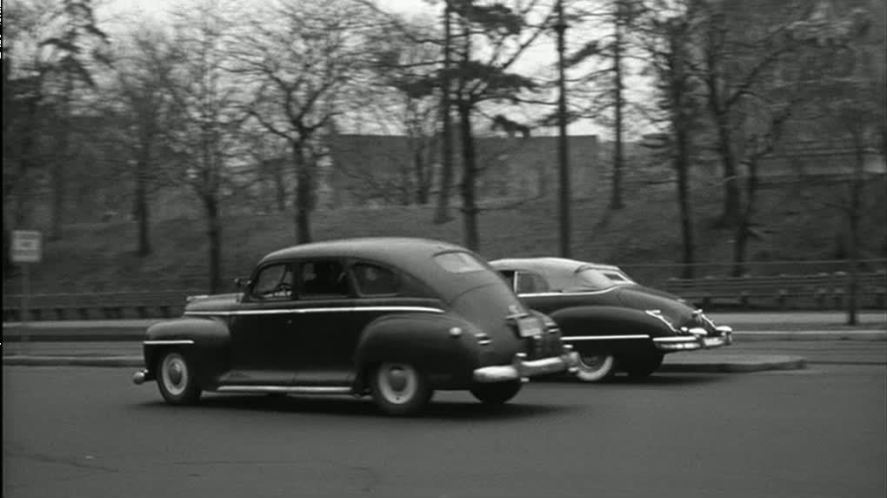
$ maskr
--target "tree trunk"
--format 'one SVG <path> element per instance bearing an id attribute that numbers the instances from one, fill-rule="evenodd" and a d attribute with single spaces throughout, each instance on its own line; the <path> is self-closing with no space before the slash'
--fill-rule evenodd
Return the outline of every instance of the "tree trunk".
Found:
<path id="1" fill-rule="evenodd" d="M 297 172 L 297 178 L 295 206 L 296 240 L 298 244 L 311 243 L 310 214 L 312 207 L 312 176 L 304 154 L 303 146 L 301 141 L 293 142 L 293 157 Z"/>
<path id="2" fill-rule="evenodd" d="M 722 162 L 724 183 L 724 203 L 719 225 L 727 227 L 736 226 L 739 221 L 741 206 L 741 194 L 735 159 L 732 148 L 732 136 L 730 132 L 726 114 L 721 113 L 715 116 L 717 123 L 717 150 Z"/>
<path id="3" fill-rule="evenodd" d="M 52 219 L 49 240 L 60 240 L 62 236 L 63 213 L 65 212 L 66 175 L 69 159 L 71 105 L 71 97 L 74 85 L 73 76 L 68 75 L 65 80 L 63 100 L 60 107 L 61 115 L 58 124 L 60 128 L 59 139 L 56 156 L 52 158 L 53 165 L 51 170 L 52 178 Z"/>
<path id="4" fill-rule="evenodd" d="M 286 185 L 284 171 L 283 173 L 284 167 L 282 162 L 274 162 L 273 171 L 275 185 L 276 203 L 277 211 L 281 213 L 286 212 Z"/>
<path id="5" fill-rule="evenodd" d="M 847 304 L 847 325 L 854 325 L 858 324 L 858 280 L 860 235 L 859 228 L 862 215 L 862 199 L 864 183 L 864 146 L 863 137 L 858 135 L 854 136 L 855 160 L 849 191 L 850 200 L 848 214 L 848 260 Z"/>
<path id="6" fill-rule="evenodd" d="M 147 199 L 148 168 L 150 164 L 150 153 L 148 144 L 143 143 L 136 163 L 135 180 L 135 203 L 134 210 L 136 214 L 138 226 L 138 245 L 137 252 L 138 256 L 143 257 L 149 255 L 151 251 L 149 236 L 149 209 Z"/>
<path id="7" fill-rule="evenodd" d="M 221 286 L 221 224 L 219 219 L 218 200 L 213 196 L 209 195 L 204 197 L 204 203 L 207 219 L 207 232 L 209 243 L 209 291 L 211 294 L 220 292 Z"/>
<path id="8" fill-rule="evenodd" d="M 440 183 L 437 207 L 433 223 L 440 224 L 451 220 L 449 209 L 450 195 L 450 189 L 452 181 L 453 168 L 452 132 L 451 113 L 450 76 L 451 60 L 450 55 L 452 39 L 451 24 L 451 0 L 445 0 L 444 21 L 445 36 L 444 41 L 444 62 L 441 74 L 441 107 L 442 129 L 441 156 L 441 168 Z"/>
<path id="9" fill-rule="evenodd" d="M 426 146 L 420 143 L 416 147 L 414 151 L 413 158 L 414 174 L 416 183 L 415 192 L 415 200 L 418 205 L 427 205 L 429 200 L 428 164 L 426 161 Z"/>
<path id="10" fill-rule="evenodd" d="M 475 185 L 477 173 L 474 145 L 471 123 L 471 105 L 466 102 L 458 102 L 458 109 L 460 120 L 460 136 L 462 144 L 462 153 L 463 171 L 460 189 L 462 203 L 463 223 L 463 240 L 466 247 L 474 251 L 478 251 L 480 245 L 477 216 L 478 212 L 475 195 Z"/>
<path id="11" fill-rule="evenodd" d="M 614 57 L 614 102 L 615 106 L 614 141 L 612 178 L 612 188 L 610 204 L 610 209 L 622 209 L 624 205 L 622 198 L 622 178 L 624 162 L 623 153 L 623 93 L 624 87 L 622 69 L 622 36 L 621 15 L 617 14 L 615 22 L 616 27 L 613 53 Z M 621 6 L 616 8 L 621 10 Z"/>
<path id="12" fill-rule="evenodd" d="M 739 214 L 736 220 L 736 225 L 733 252 L 733 262 L 732 275 L 736 277 L 742 276 L 745 270 L 745 266 L 748 241 L 751 234 L 752 219 L 754 214 L 754 205 L 756 192 L 758 184 L 757 173 L 757 159 L 749 161 L 746 183 L 746 203 L 744 208 Z"/>
<path id="13" fill-rule="evenodd" d="M 676 134 L 676 146 L 675 167 L 678 178 L 677 189 L 682 237 L 682 278 L 694 278 L 695 249 L 694 244 L 694 236 L 692 216 L 692 209 L 689 190 L 689 149 L 687 132 L 683 129 L 677 129 Z M 683 128 L 682 123 L 678 128 Z"/>

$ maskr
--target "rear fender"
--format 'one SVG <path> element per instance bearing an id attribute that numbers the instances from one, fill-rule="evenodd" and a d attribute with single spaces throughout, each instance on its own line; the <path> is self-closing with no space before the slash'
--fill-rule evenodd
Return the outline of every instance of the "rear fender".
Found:
<path id="1" fill-rule="evenodd" d="M 385 362 L 401 362 L 411 364 L 424 373 L 434 388 L 442 389 L 469 386 L 474 369 L 478 367 L 479 347 L 471 325 L 454 317 L 421 313 L 392 315 L 379 318 L 365 328 L 355 354 L 355 363 L 360 374 L 357 379 L 358 389 L 363 389 L 366 385 L 367 376 L 375 365 Z"/>
<path id="2" fill-rule="evenodd" d="M 616 353 L 633 350 L 653 348 L 652 342 L 647 338 L 617 338 L 621 336 L 641 336 L 658 337 L 675 335 L 675 331 L 664 321 L 642 310 L 610 306 L 578 306 L 559 310 L 550 314 L 560 327 L 564 342 L 572 345 L 578 352 L 593 351 L 606 351 Z M 570 337 L 582 337 L 597 336 L 616 336 L 612 339 L 571 341 Z"/>

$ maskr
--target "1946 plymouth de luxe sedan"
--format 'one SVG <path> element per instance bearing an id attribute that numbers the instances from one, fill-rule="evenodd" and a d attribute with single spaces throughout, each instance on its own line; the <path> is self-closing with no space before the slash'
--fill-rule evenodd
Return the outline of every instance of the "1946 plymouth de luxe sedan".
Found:
<path id="1" fill-rule="evenodd" d="M 459 246 L 430 240 L 401 238 L 368 238 L 313 243 L 282 249 L 264 257 L 237 294 L 190 297 L 183 317 L 154 324 L 148 328 L 143 350 L 146 368 L 135 373 L 134 383 L 156 380 L 163 399 L 174 405 L 197 402 L 203 390 L 232 393 L 369 395 L 384 412 L 395 415 L 417 414 L 437 390 L 468 390 L 483 403 L 501 404 L 515 396 L 528 378 L 575 368 L 579 357 L 563 344 L 557 324 L 543 314 L 528 310 L 485 260 Z"/>
<path id="2" fill-rule="evenodd" d="M 639 285 L 620 272 L 614 273 L 618 268 L 562 258 L 517 258 L 496 260 L 490 263 L 507 281 L 526 305 L 551 317 L 561 329 L 564 341 L 574 346 L 581 359 L 575 375 L 585 382 L 603 381 L 619 369 L 635 377 L 648 376 L 658 369 L 667 353 L 725 346 L 732 343 L 732 329 L 728 326 L 717 326 L 700 310 L 688 306 L 685 301 L 664 292 Z"/>

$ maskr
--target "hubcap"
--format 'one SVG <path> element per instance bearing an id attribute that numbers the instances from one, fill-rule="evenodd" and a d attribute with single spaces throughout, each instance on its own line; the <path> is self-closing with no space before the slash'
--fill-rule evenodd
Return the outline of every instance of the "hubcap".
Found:
<path id="1" fill-rule="evenodd" d="M 413 399 L 416 393 L 418 384 L 417 375 L 414 369 L 408 365 L 392 364 L 386 364 L 379 369 L 378 376 L 379 391 L 389 403 L 400 404 L 406 403 Z"/>
<path id="2" fill-rule="evenodd" d="M 597 370 L 603 367 L 606 361 L 607 357 L 604 355 L 595 355 L 593 356 L 586 356 L 580 358 L 580 363 L 583 368 L 587 370 Z"/>
<path id="3" fill-rule="evenodd" d="M 161 369 L 164 386 L 169 393 L 175 395 L 179 395 L 184 392 L 188 383 L 188 376 L 187 367 L 182 357 L 177 354 L 172 354 L 164 358 L 163 364 Z"/>

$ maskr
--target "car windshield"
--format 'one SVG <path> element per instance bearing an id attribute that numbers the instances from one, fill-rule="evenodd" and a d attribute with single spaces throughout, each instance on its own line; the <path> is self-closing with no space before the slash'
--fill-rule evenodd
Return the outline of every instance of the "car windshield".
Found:
<path id="1" fill-rule="evenodd" d="M 618 271 L 607 270 L 602 272 L 602 274 L 611 280 L 616 284 L 625 285 L 634 283 L 634 281 L 626 274 L 622 272 Z"/>
<path id="2" fill-rule="evenodd" d="M 570 288 L 574 289 L 591 290 L 601 290 L 609 288 L 615 285 L 614 281 L 609 278 L 601 271 L 591 268 L 579 268 L 573 275 Z"/>

